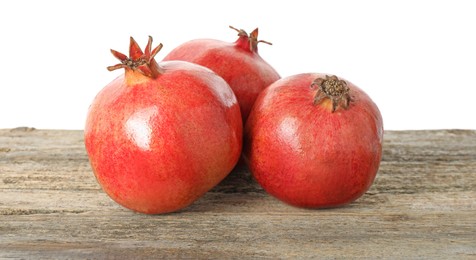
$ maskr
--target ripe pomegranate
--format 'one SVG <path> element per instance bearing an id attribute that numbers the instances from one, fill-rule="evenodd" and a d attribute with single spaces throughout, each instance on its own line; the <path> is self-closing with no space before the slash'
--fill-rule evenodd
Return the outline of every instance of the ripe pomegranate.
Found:
<path id="1" fill-rule="evenodd" d="M 225 79 L 234 92 L 238 100 L 243 118 L 243 122 L 245 122 L 257 96 L 263 89 L 280 78 L 279 74 L 258 54 L 258 43 L 261 42 L 272 44 L 258 39 L 258 27 L 249 36 L 245 30 L 239 30 L 231 26 L 230 27 L 238 32 L 238 38 L 234 43 L 230 43 L 212 39 L 198 39 L 187 42 L 177 47 L 166 56 L 163 60 L 182 60 L 192 62 L 209 68 Z"/>
<path id="2" fill-rule="evenodd" d="M 124 68 L 125 72 L 99 92 L 89 109 L 85 129 L 85 144 L 95 176 L 103 189 L 113 200 L 125 207 L 142 213 L 155 214 L 177 211 L 191 204 L 227 176 L 239 159 L 242 146 L 242 121 L 238 103 L 231 89 L 223 79 L 207 68 L 183 61 L 174 61 L 157 63 L 154 58 L 162 45 L 151 50 L 152 38 L 150 38 L 144 53 L 131 36 L 130 43 L 130 57 L 111 49 L 113 54 L 122 63 L 107 68 L 110 70 Z"/>
<path id="3" fill-rule="evenodd" d="M 295 75 L 281 79 L 272 84 L 259 95 L 245 127 L 244 158 L 257 182 L 270 194 L 287 203 L 299 207 L 316 208 L 337 207 L 354 201 L 369 189 L 377 173 L 382 153 L 383 128 L 382 117 L 377 107 L 366 93 L 350 82 L 336 77 L 313 73 Z"/>

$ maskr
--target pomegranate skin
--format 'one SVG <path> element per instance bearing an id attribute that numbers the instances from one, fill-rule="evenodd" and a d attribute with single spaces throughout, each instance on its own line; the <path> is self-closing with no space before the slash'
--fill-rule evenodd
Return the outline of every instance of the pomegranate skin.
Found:
<path id="1" fill-rule="evenodd" d="M 209 69 L 187 62 L 172 61 L 158 63 L 162 73 L 155 78 L 150 78 L 130 69 L 110 83 L 97 95 L 89 109 L 84 133 L 86 148 L 94 174 L 104 191 L 115 201 L 125 207 L 138 212 L 153 214 L 172 212 L 185 208 L 217 184 L 229 174 L 240 157 L 242 145 L 242 126 L 240 110 L 236 98 L 226 82 Z"/>
<path id="2" fill-rule="evenodd" d="M 265 88 L 280 78 L 280 76 L 274 68 L 269 64 L 258 54 L 257 43 L 257 29 L 249 36 L 243 30 L 239 31 L 239 38 L 233 43 L 212 39 L 197 39 L 186 42 L 172 50 L 163 60 L 182 60 L 198 64 L 206 67 L 214 71 L 228 83 L 234 92 L 238 100 L 243 118 L 243 123 L 245 123 L 249 113 L 259 93 Z"/>
<path id="3" fill-rule="evenodd" d="M 350 82 L 346 81 L 351 99 L 347 108 L 339 107 L 333 112 L 332 100 L 326 99 L 316 104 L 314 102 L 317 92 L 311 85 L 316 78 L 325 78 L 324 74 L 306 73 L 283 78 L 272 84 L 259 95 L 251 112 L 245 128 L 244 158 L 257 182 L 270 194 L 282 201 L 294 206 L 309 208 L 325 208 L 342 206 L 355 200 L 361 196 L 370 188 L 377 173 L 382 156 L 383 124 L 381 115 L 377 107 L 367 94 Z"/>

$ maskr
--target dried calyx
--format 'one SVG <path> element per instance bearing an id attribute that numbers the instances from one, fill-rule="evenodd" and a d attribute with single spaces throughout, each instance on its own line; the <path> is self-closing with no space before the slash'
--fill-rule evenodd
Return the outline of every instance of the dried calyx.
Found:
<path id="1" fill-rule="evenodd" d="M 134 39 L 130 36 L 129 57 L 117 51 L 111 49 L 112 54 L 122 62 L 120 63 L 106 68 L 110 71 L 122 68 L 128 69 L 139 72 L 144 75 L 152 78 L 156 78 L 156 77 L 163 72 L 154 58 L 158 52 L 159 52 L 163 45 L 160 43 L 157 47 L 152 50 L 152 37 L 150 36 L 144 53 Z"/>
<path id="2" fill-rule="evenodd" d="M 258 43 L 262 42 L 267 44 L 272 45 L 270 42 L 262 40 L 258 40 L 258 28 L 254 29 L 249 36 L 245 30 L 241 29 L 238 29 L 232 26 L 228 26 L 232 29 L 238 32 L 238 36 L 241 37 L 237 40 L 239 41 L 244 38 L 245 39 L 249 42 L 246 43 L 249 45 L 249 50 L 252 52 L 256 52 Z"/>
<path id="3" fill-rule="evenodd" d="M 330 76 L 326 75 L 325 78 L 318 78 L 313 81 L 310 88 L 318 87 L 317 93 L 314 98 L 314 103 L 315 105 L 319 104 L 325 100 L 330 99 L 332 103 L 332 112 L 336 111 L 338 107 L 339 108 L 347 109 L 349 106 L 349 104 L 352 100 L 350 94 L 350 90 L 347 85 L 346 81 L 338 79 L 336 75 Z"/>

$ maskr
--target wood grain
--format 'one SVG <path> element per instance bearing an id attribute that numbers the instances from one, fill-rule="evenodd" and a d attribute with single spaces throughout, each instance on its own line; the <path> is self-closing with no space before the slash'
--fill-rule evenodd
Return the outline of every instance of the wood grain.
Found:
<path id="1" fill-rule="evenodd" d="M 40 130 L 30 128 L 0 129 L 0 259 L 145 259 L 182 258 L 205 259 L 254 259 L 258 258 L 281 259 L 323 258 L 328 259 L 352 258 L 435 259 L 476 259 L 476 131 L 465 130 L 413 131 L 385 131 L 384 154 L 379 172 L 373 186 L 363 197 L 346 207 L 323 210 L 307 210 L 288 206 L 267 195 L 252 179 L 246 167 L 237 167 L 227 179 L 191 206 L 177 213 L 153 216 L 134 213 L 116 204 L 103 193 L 92 174 L 84 148 L 82 131 Z"/>

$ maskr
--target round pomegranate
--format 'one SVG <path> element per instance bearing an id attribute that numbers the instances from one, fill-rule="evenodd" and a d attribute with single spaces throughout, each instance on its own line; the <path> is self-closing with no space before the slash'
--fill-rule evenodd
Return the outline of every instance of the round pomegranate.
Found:
<path id="1" fill-rule="evenodd" d="M 154 57 L 163 45 L 151 50 L 152 38 L 143 52 L 131 36 L 129 57 L 112 49 L 112 54 L 122 62 L 117 65 L 108 67 L 109 70 L 124 68 L 125 72 L 99 92 L 89 109 L 84 133 L 86 148 L 94 174 L 104 191 L 115 201 L 125 207 L 142 213 L 155 214 L 177 211 L 191 204 L 227 176 L 239 159 L 242 146 L 242 121 L 238 103 L 231 89 L 223 79 L 210 70 L 198 65 L 182 61 L 174 61 L 157 63 Z"/>
<path id="2" fill-rule="evenodd" d="M 377 107 L 367 94 L 350 82 L 336 77 L 320 74 L 309 73 L 296 75 L 281 79 L 272 84 L 259 95 L 245 127 L 245 136 L 244 157 L 255 179 L 268 193 L 289 204 L 300 207 L 315 208 L 337 207 L 354 201 L 369 189 L 377 173 L 382 154 L 383 126 L 381 115 Z"/>
<path id="3" fill-rule="evenodd" d="M 238 38 L 234 43 L 230 43 L 212 39 L 198 39 L 187 42 L 179 46 L 170 52 L 163 60 L 180 60 L 192 62 L 209 68 L 225 79 L 234 92 L 240 105 L 243 121 L 245 122 L 257 96 L 262 90 L 280 78 L 279 74 L 258 54 L 258 42 L 270 43 L 258 39 L 258 27 L 249 36 L 245 30 L 239 30 L 230 26 L 234 30 L 238 31 Z"/>

